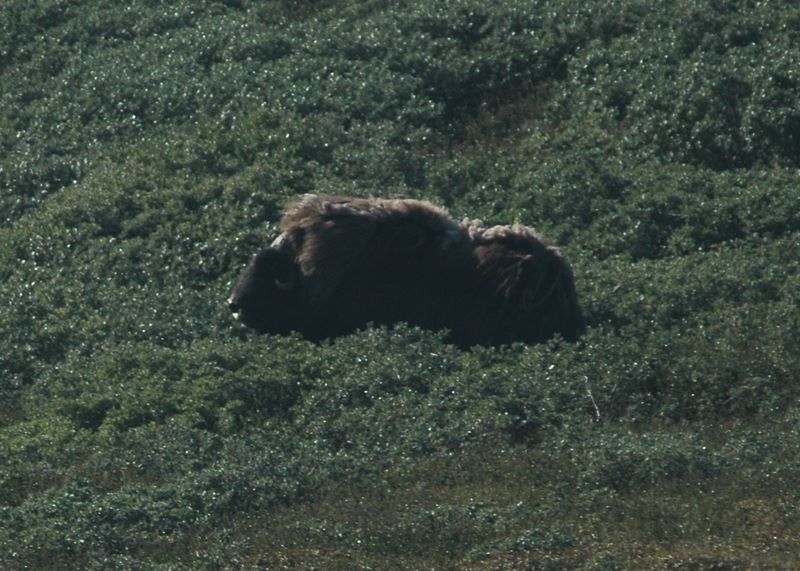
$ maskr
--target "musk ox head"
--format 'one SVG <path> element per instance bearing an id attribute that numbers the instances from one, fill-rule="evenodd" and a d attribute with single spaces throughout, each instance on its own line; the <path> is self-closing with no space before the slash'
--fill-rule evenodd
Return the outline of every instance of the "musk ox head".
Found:
<path id="1" fill-rule="evenodd" d="M 402 321 L 428 329 L 447 329 L 450 340 L 461 346 L 522 342 L 539 343 L 557 335 L 574 342 L 586 330 L 575 290 L 572 271 L 559 250 L 548 245 L 532 230 L 523 226 L 486 227 L 475 219 L 456 224 L 441 208 L 415 200 L 324 198 L 310 195 L 289 207 L 281 222 L 282 235 L 253 258 L 235 284 L 227 303 L 235 318 L 260 333 L 287 333 L 295 330 L 311 340 L 347 334 L 369 323 L 390 324 Z"/>
<path id="2" fill-rule="evenodd" d="M 298 289 L 299 273 L 294 261 L 285 250 L 271 246 L 256 254 L 239 278 L 228 300 L 228 306 L 234 318 L 261 333 L 287 333 L 296 328 L 298 324 L 292 320 L 293 313 L 286 309 L 298 306 Z"/>

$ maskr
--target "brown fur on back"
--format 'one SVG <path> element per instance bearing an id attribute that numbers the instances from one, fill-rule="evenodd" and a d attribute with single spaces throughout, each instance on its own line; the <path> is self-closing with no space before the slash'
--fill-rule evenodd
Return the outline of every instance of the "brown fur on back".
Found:
<path id="1" fill-rule="evenodd" d="M 301 271 L 307 279 L 309 294 L 314 303 L 321 303 L 339 284 L 342 277 L 373 243 L 376 232 L 382 227 L 398 226 L 398 233 L 402 233 L 406 243 L 396 240 L 396 248 L 418 246 L 427 236 L 440 236 L 442 246 L 453 246 L 466 243 L 469 239 L 467 232 L 450 218 L 445 210 L 423 201 L 403 199 L 326 198 L 315 195 L 307 195 L 287 210 L 281 221 L 281 228 L 294 251 Z"/>

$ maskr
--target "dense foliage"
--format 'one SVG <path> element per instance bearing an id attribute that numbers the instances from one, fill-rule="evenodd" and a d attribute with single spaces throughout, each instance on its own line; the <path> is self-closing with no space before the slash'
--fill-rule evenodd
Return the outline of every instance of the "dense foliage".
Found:
<path id="1" fill-rule="evenodd" d="M 0 361 L 0 568 L 175 568 L 782 569 L 800 566 L 800 52 L 800 9 L 788 1 L 500 0 L 403 1 L 105 0 L 4 0 L 0 10 Z M 426 198 L 449 208 L 453 216 L 532 225 L 562 247 L 573 266 L 590 330 L 582 343 L 456 350 L 438 333 L 409 328 L 371 329 L 316 346 L 297 337 L 255 337 L 231 322 L 223 305 L 232 281 L 253 252 L 275 235 L 285 201 L 306 192 Z"/>

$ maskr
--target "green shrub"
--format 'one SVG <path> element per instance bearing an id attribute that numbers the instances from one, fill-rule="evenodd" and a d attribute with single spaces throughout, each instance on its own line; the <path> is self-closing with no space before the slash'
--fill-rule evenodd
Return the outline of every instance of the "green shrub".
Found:
<path id="1" fill-rule="evenodd" d="M 717 170 L 776 164 L 796 167 L 798 155 L 796 89 L 797 52 L 791 48 L 794 34 L 786 34 L 785 22 L 797 22 L 797 12 L 787 5 L 773 4 L 751 9 L 746 2 L 732 2 L 723 7 L 716 3 L 700 0 L 663 5 L 640 23 L 635 33 L 604 42 L 596 39 L 570 61 L 571 77 L 557 97 L 570 116 L 582 107 L 598 112 L 623 131 L 623 144 L 628 150 L 677 162 L 704 166 Z"/>

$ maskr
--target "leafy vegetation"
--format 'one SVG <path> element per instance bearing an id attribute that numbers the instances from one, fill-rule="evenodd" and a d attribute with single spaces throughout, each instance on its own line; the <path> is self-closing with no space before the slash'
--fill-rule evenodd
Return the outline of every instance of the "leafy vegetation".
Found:
<path id="1" fill-rule="evenodd" d="M 800 566 L 800 296 L 800 12 L 792 2 L 603 0 L 391 2 L 198 1 L 6 0 L 0 9 L 0 378 L 0 567 L 15 569 L 420 568 L 455 569 L 786 569 Z M 443 334 L 406 327 L 376 328 L 317 345 L 295 336 L 258 338 L 232 323 L 223 305 L 232 281 L 255 250 L 275 236 L 281 209 L 289 199 L 304 192 L 419 197 L 447 206 L 454 215 L 533 225 L 562 247 L 573 265 L 590 332 L 581 343 L 459 350 L 442 342 Z"/>

